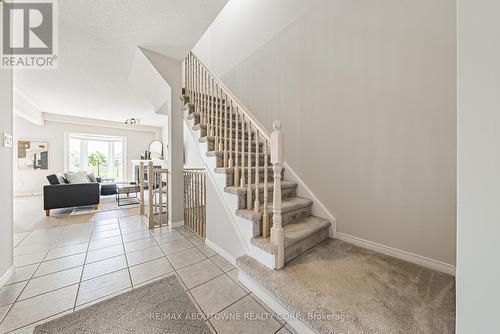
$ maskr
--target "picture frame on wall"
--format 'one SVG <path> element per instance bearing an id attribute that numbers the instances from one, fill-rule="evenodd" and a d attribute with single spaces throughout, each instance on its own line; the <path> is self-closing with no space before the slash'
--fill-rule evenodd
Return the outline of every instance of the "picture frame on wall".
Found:
<path id="1" fill-rule="evenodd" d="M 18 140 L 17 146 L 18 150 L 17 159 L 17 170 L 48 170 L 48 154 L 49 156 L 48 143 L 46 142 L 26 140 Z"/>

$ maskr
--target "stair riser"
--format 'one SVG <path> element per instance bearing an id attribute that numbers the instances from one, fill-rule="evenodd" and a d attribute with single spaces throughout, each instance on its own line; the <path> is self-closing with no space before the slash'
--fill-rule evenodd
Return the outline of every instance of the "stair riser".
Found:
<path id="1" fill-rule="evenodd" d="M 317 245 L 323 241 L 329 238 L 329 228 L 326 228 L 290 246 L 285 249 L 285 263 L 289 262 L 298 256 L 302 255 L 306 251 L 311 248 Z"/>
<path id="2" fill-rule="evenodd" d="M 286 212 L 282 212 L 282 226 L 287 226 L 285 225 L 291 224 L 300 220 L 304 218 L 308 217 L 312 215 L 312 205 L 306 207 L 293 210 Z M 272 226 L 272 219 L 273 215 L 272 211 L 268 212 L 269 220 L 269 226 L 268 235 L 270 235 L 270 230 Z M 261 227 L 262 229 L 262 224 Z"/>
<path id="3" fill-rule="evenodd" d="M 288 199 L 291 198 L 296 197 L 296 188 L 289 188 L 287 189 L 282 189 L 282 200 Z M 235 195 L 238 196 L 238 210 L 241 209 L 246 209 L 247 205 L 247 196 L 246 194 L 243 194 L 239 195 Z M 268 191 L 268 199 L 269 203 L 273 203 L 273 191 Z M 259 200 L 262 205 L 263 201 L 263 197 L 264 191 L 260 191 L 259 194 Z M 254 202 L 255 198 L 255 191 L 252 191 L 252 203 Z"/>

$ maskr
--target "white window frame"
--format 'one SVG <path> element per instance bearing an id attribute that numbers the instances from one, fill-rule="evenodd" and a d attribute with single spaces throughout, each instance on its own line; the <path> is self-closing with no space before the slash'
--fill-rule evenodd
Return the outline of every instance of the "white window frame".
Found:
<path id="1" fill-rule="evenodd" d="M 112 141 L 122 141 L 122 155 L 123 177 L 125 181 L 128 177 L 127 160 L 127 141 L 125 136 L 117 136 L 94 134 L 81 133 L 69 132 L 64 132 L 64 167 L 65 171 L 69 171 L 69 165 L 70 167 L 69 159 L 70 161 L 69 152 L 69 139 L 72 137 L 79 137 L 82 139 L 80 151 L 81 152 L 81 169 L 88 165 L 88 158 L 87 145 L 83 145 L 85 140 L 100 140 L 108 142 L 110 152 L 113 152 L 113 148 Z M 113 168 L 114 161 L 111 161 L 110 164 L 109 169 Z M 86 167 L 85 167 L 84 171 L 86 171 Z"/>

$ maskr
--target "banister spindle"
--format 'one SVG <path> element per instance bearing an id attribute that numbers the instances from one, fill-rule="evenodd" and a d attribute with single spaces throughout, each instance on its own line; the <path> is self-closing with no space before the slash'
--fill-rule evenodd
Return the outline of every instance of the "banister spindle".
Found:
<path id="1" fill-rule="evenodd" d="M 223 96 L 222 91 L 222 87 L 219 86 L 219 139 L 218 150 L 222 152 L 223 152 L 224 148 L 223 147 L 223 122 L 223 105 L 222 100 Z"/>
<path id="2" fill-rule="evenodd" d="M 248 153 L 247 160 L 247 210 L 251 210 L 252 208 L 252 191 L 251 187 L 252 183 L 251 170 L 252 165 L 251 150 L 252 152 L 251 146 L 252 142 L 251 141 L 251 135 L 252 129 L 250 119 L 248 122 L 248 145 L 247 149 Z"/>
<path id="3" fill-rule="evenodd" d="M 195 113 L 198 112 L 199 114 L 199 80 L 198 69 L 199 65 L 197 59 L 195 62 L 195 102 Z"/>
<path id="4" fill-rule="evenodd" d="M 264 158 L 264 169 L 263 192 L 263 208 L 262 225 L 263 233 L 262 231 L 263 238 L 267 238 L 269 235 L 269 217 L 267 209 L 268 201 L 268 144 L 267 140 L 264 140 L 263 148 Z"/>
<path id="5" fill-rule="evenodd" d="M 228 141 L 228 126 L 227 122 L 228 122 L 227 98 L 227 94 L 225 92 L 224 94 L 224 114 L 223 112 L 224 118 L 224 123 L 223 121 L 224 127 L 224 136 L 223 145 L 224 151 L 223 155 L 224 167 L 228 167 L 229 166 L 229 162 Z"/>
<path id="6" fill-rule="evenodd" d="M 284 157 L 284 136 L 281 130 L 281 123 L 278 121 L 274 121 L 273 126 L 274 130 L 271 135 L 271 162 L 273 165 L 274 180 L 273 191 L 273 225 L 271 229 L 271 242 L 277 245 L 276 263 L 275 266 L 277 270 L 284 266 L 284 230 L 282 226 L 281 205 L 281 172 L 283 167 Z"/>
<path id="7" fill-rule="evenodd" d="M 209 110 L 209 101 L 208 96 L 209 98 L 208 81 L 208 73 L 205 69 L 204 71 L 205 85 L 205 115 L 204 124 L 206 127 L 206 128 L 208 132 L 208 128 Z"/>
<path id="8" fill-rule="evenodd" d="M 210 110 L 211 116 L 210 132 L 207 132 L 207 137 L 209 136 L 214 137 L 215 125 L 215 115 L 214 96 L 214 82 L 213 78 L 210 78 L 210 106 L 211 112 Z"/>
<path id="9" fill-rule="evenodd" d="M 215 140 L 214 151 L 217 151 L 219 146 L 219 139 L 220 129 L 219 131 L 220 126 L 219 121 L 220 123 L 219 112 L 220 109 L 219 104 L 219 88 L 217 83 L 215 83 L 215 116 L 216 114 L 215 121 L 216 121 L 215 128 Z"/>
<path id="10" fill-rule="evenodd" d="M 239 153 L 238 148 L 239 144 L 238 140 L 239 134 L 239 111 L 237 105 L 235 108 L 234 106 L 235 112 L 235 145 L 234 143 L 235 149 L 235 157 L 233 173 L 233 185 L 235 186 L 239 186 Z"/>
<path id="11" fill-rule="evenodd" d="M 241 167 L 240 171 L 241 175 L 240 183 L 239 187 L 244 187 L 245 185 L 245 166 L 246 168 L 245 161 L 245 137 L 246 121 L 243 112 L 241 114 L 241 122 L 242 126 L 241 135 Z"/>
<path id="12" fill-rule="evenodd" d="M 259 164 L 260 160 L 259 153 L 259 134 L 257 129 L 254 130 L 256 130 L 255 139 L 255 147 L 256 145 L 255 154 L 255 166 L 256 170 L 255 171 L 255 193 L 254 210 L 256 213 L 258 212 L 260 207 L 259 196 Z"/>
<path id="13" fill-rule="evenodd" d="M 233 153 L 234 155 L 233 148 L 233 102 L 231 98 L 229 105 L 229 137 L 228 141 L 229 145 L 228 149 L 229 153 L 228 167 L 230 167 L 230 168 L 234 166 L 233 159 Z M 236 131 L 237 133 L 237 128 Z"/>

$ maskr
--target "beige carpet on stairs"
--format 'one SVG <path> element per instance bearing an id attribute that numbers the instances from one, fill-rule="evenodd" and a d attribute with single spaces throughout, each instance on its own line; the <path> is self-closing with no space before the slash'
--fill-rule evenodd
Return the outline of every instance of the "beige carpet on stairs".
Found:
<path id="1" fill-rule="evenodd" d="M 320 333 L 353 334 L 368 334 L 372 333 L 387 334 L 455 334 L 455 282 L 454 277 L 340 241 L 329 239 L 288 264 L 284 269 L 277 271 L 268 269 L 250 257 L 245 256 L 238 259 L 237 264 L 240 269 L 277 297 L 292 312 L 300 313 L 302 320 Z M 311 314 L 317 318 L 311 319 Z"/>

